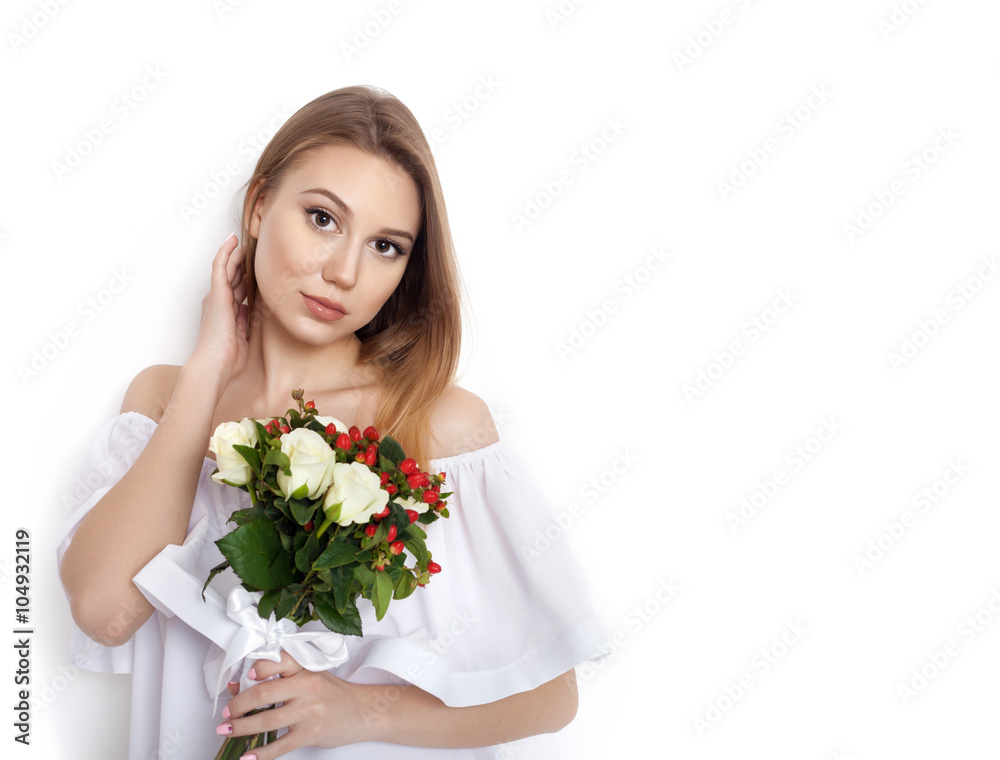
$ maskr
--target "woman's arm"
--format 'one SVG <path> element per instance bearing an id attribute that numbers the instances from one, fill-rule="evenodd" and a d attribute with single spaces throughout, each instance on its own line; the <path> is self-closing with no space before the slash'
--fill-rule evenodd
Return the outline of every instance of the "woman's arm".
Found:
<path id="1" fill-rule="evenodd" d="M 227 736 L 244 736 L 287 728 L 289 732 L 267 746 L 252 751 L 257 760 L 271 760 L 302 746 L 332 748 L 361 742 L 374 741 L 435 748 L 479 747 L 500 744 L 534 735 L 559 731 L 575 717 L 578 703 L 576 673 L 573 669 L 531 690 L 512 695 L 491 703 L 467 707 L 449 707 L 436 697 L 411 684 L 365 685 L 341 680 L 327 672 L 312 672 L 304 669 L 285 651 L 280 663 L 258 659 L 253 666 L 258 684 L 233 697 L 222 714 L 226 719 L 217 732 Z M 244 717 L 251 710 L 282 702 L 282 706 Z"/>
<path id="2" fill-rule="evenodd" d="M 133 576 L 168 544 L 182 544 L 186 536 L 215 411 L 241 349 L 235 343 L 234 299 L 242 293 L 240 255 L 231 256 L 236 246 L 231 238 L 221 247 L 212 263 L 212 287 L 204 302 L 201 332 L 196 350 L 174 379 L 173 370 L 149 368 L 139 373 L 127 391 L 121 411 L 137 411 L 152 416 L 166 404 L 156 430 L 128 471 L 97 503 L 82 520 L 61 562 L 60 576 L 69 598 L 73 620 L 90 639 L 107 646 L 123 645 L 148 618 L 154 609 L 132 582 Z"/>

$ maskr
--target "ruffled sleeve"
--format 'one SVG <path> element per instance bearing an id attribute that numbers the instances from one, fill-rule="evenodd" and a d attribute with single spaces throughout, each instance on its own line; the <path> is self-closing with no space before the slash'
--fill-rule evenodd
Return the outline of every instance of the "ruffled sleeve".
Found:
<path id="1" fill-rule="evenodd" d="M 392 602 L 384 620 L 376 622 L 370 604 L 359 604 L 365 633 L 348 662 L 337 673 L 343 677 L 354 676 L 367 667 L 380 668 L 416 685 L 454 707 L 484 704 L 537 687 L 584 662 L 602 659 L 607 653 L 608 636 L 594 606 L 577 558 L 565 540 L 538 541 L 553 524 L 553 512 L 526 464 L 502 440 L 473 451 L 429 462 L 433 472 L 445 471 L 450 517 L 427 526 L 427 546 L 443 571 L 408 598 Z"/>
<path id="2" fill-rule="evenodd" d="M 81 521 L 109 490 L 118 482 L 135 462 L 156 428 L 155 421 L 137 412 L 127 412 L 109 420 L 98 430 L 73 488 L 72 496 L 77 504 L 57 536 L 57 563 L 59 567 Z M 99 672 L 120 673 L 132 673 L 135 637 L 119 647 L 105 647 L 87 637 L 73 621 L 71 633 L 71 650 L 74 664 L 80 668 Z"/>

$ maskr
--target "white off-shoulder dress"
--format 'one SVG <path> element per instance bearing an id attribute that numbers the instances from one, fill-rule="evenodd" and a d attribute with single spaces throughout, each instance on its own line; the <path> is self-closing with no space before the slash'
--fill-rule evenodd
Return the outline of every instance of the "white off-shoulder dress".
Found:
<path id="1" fill-rule="evenodd" d="M 346 637 L 348 660 L 329 671 L 339 678 L 360 683 L 412 683 L 455 707 L 483 704 L 537 687 L 581 663 L 603 658 L 609 638 L 587 590 L 577 559 L 564 539 L 546 543 L 544 552 L 536 549 L 538 535 L 552 524 L 552 510 L 522 459 L 502 440 L 472 451 L 429 462 L 431 472 L 446 472 L 450 517 L 427 526 L 427 546 L 443 569 L 427 587 L 391 604 L 385 617 L 377 622 L 371 603 L 359 598 L 364 637 Z M 183 619 L 165 599 L 180 599 L 185 605 L 204 604 L 199 591 L 210 569 L 224 560 L 214 541 L 235 528 L 227 519 L 234 510 L 250 506 L 248 493 L 213 481 L 214 459 L 204 459 L 184 546 L 169 546 L 135 576 L 134 582 L 157 609 L 126 644 L 114 648 L 98 645 L 73 625 L 71 648 L 76 667 L 101 672 L 132 674 L 129 758 L 154 758 L 182 743 L 171 757 L 198 760 L 214 757 L 223 740 L 215 732 L 229 692 L 210 693 L 204 665 L 212 657 L 213 643 Z M 94 488 L 72 515 L 58 539 L 57 558 L 60 564 L 82 518 L 129 469 L 153 434 L 158 423 L 142 414 L 128 411 L 106 422 L 96 435 L 79 480 Z M 517 757 L 535 756 L 515 748 L 432 749 L 368 742 L 335 749 L 302 748 L 281 756 L 290 760 L 369 760 L 384 751 L 397 760 Z M 191 574 L 187 583 L 177 581 L 175 559 Z M 548 756 L 560 755 L 552 746 L 559 736 L 546 737 Z"/>

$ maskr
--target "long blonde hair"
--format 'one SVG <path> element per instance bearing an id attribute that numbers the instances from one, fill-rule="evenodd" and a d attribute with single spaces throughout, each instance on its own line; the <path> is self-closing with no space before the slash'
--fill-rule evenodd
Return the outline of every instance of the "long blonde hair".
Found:
<path id="1" fill-rule="evenodd" d="M 279 186 L 285 175 L 307 156 L 307 151 L 326 145 L 351 145 L 399 167 L 413 178 L 420 189 L 422 208 L 421 228 L 399 285 L 371 322 L 355 332 L 362 344 L 358 361 L 379 370 L 379 403 L 374 424 L 382 435 L 392 435 L 422 467 L 428 467 L 429 413 L 433 403 L 455 379 L 461 344 L 460 279 L 438 174 L 427 139 L 409 108 L 389 93 L 370 86 L 349 86 L 320 96 L 298 110 L 283 124 L 264 149 L 249 180 L 241 190 L 246 191 L 241 219 L 241 235 L 246 251 L 248 313 L 255 315 L 254 304 L 258 292 L 254 269 L 257 240 L 249 234 L 249 220 L 260 196 Z M 248 339 L 253 327 L 253 320 L 247 326 Z"/>

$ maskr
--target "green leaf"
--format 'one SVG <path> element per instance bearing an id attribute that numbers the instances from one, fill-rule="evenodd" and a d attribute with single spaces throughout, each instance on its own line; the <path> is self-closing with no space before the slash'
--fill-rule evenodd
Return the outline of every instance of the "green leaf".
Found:
<path id="1" fill-rule="evenodd" d="M 320 553 L 320 547 L 319 542 L 316 538 L 314 533 L 309 533 L 307 539 L 304 544 L 295 554 L 295 564 L 297 569 L 303 573 L 308 573 L 313 562 Z"/>
<path id="2" fill-rule="evenodd" d="M 281 589 L 274 589 L 265 592 L 258 603 L 258 613 L 261 618 L 267 620 L 274 609 L 280 597 L 281 593 Z"/>
<path id="3" fill-rule="evenodd" d="M 262 468 L 260 456 L 256 448 L 244 445 L 234 444 L 232 448 L 240 454 L 251 468 L 256 476 L 259 478 L 262 472 Z"/>
<path id="4" fill-rule="evenodd" d="M 290 475 L 290 461 L 288 456 L 278 448 L 270 448 L 267 452 L 263 461 L 264 465 L 275 465 L 282 470 L 285 474 Z"/>
<path id="5" fill-rule="evenodd" d="M 285 574 L 280 578 L 276 579 L 272 572 L 272 567 L 280 556 L 284 556 L 290 567 L 290 556 L 284 553 L 281 541 L 274 524 L 267 520 L 256 520 L 238 527 L 233 531 L 215 542 L 238 576 L 246 583 L 260 590 L 268 590 L 285 585 L 290 581 L 283 580 Z M 277 564 L 277 570 L 281 571 L 281 566 Z"/>
<path id="6" fill-rule="evenodd" d="M 293 492 L 289 497 L 290 499 L 295 500 L 300 500 L 306 497 L 309 491 L 309 486 L 308 481 L 307 483 L 303 483 L 297 488 Z"/>
<path id="7" fill-rule="evenodd" d="M 402 599 L 412 594 L 417 586 L 416 580 L 410 571 L 403 571 L 394 586 L 393 599 Z"/>
<path id="8" fill-rule="evenodd" d="M 387 435 L 380 441 L 378 449 L 379 454 L 385 457 L 398 467 L 399 463 L 406 457 L 402 447 L 392 437 Z"/>
<path id="9" fill-rule="evenodd" d="M 274 610 L 277 621 L 287 617 L 298 601 L 297 597 L 286 588 L 280 590 L 281 596 Z"/>
<path id="10" fill-rule="evenodd" d="M 269 569 L 275 585 L 270 588 L 287 586 L 296 580 L 296 576 L 294 564 L 294 557 L 286 552 L 282 551 L 274 559 Z"/>
<path id="11" fill-rule="evenodd" d="M 383 572 L 376 572 L 372 600 L 375 607 L 377 620 L 381 620 L 385 614 L 392 596 L 393 584 L 387 573 Z"/>
<path id="12" fill-rule="evenodd" d="M 312 568 L 316 570 L 337 567 L 348 564 L 356 560 L 357 548 L 341 541 L 333 540 L 313 563 Z"/>
<path id="13" fill-rule="evenodd" d="M 343 614 L 337 611 L 329 602 L 327 597 L 317 594 L 313 601 L 320 620 L 332 631 L 348 635 L 362 636 L 362 629 L 360 615 L 353 601 L 349 604 Z"/>
<path id="14" fill-rule="evenodd" d="M 338 612 L 343 613 L 354 596 L 351 591 L 355 576 L 354 570 L 348 566 L 343 566 L 329 570 L 320 571 L 326 573 L 333 593 L 335 606 Z"/>
<path id="15" fill-rule="evenodd" d="M 375 572 L 366 564 L 362 565 L 356 565 L 354 568 L 354 576 L 363 588 L 367 588 L 373 585 L 375 580 Z"/>
<path id="16" fill-rule="evenodd" d="M 205 599 L 205 591 L 213 578 L 219 573 L 223 571 L 231 565 L 228 559 L 211 569 L 210 574 L 203 587 L 202 594 L 203 601 Z"/>
<path id="17" fill-rule="evenodd" d="M 289 503 L 292 518 L 300 525 L 304 525 L 312 519 L 320 502 L 307 500 L 296 499 L 292 499 Z"/>

